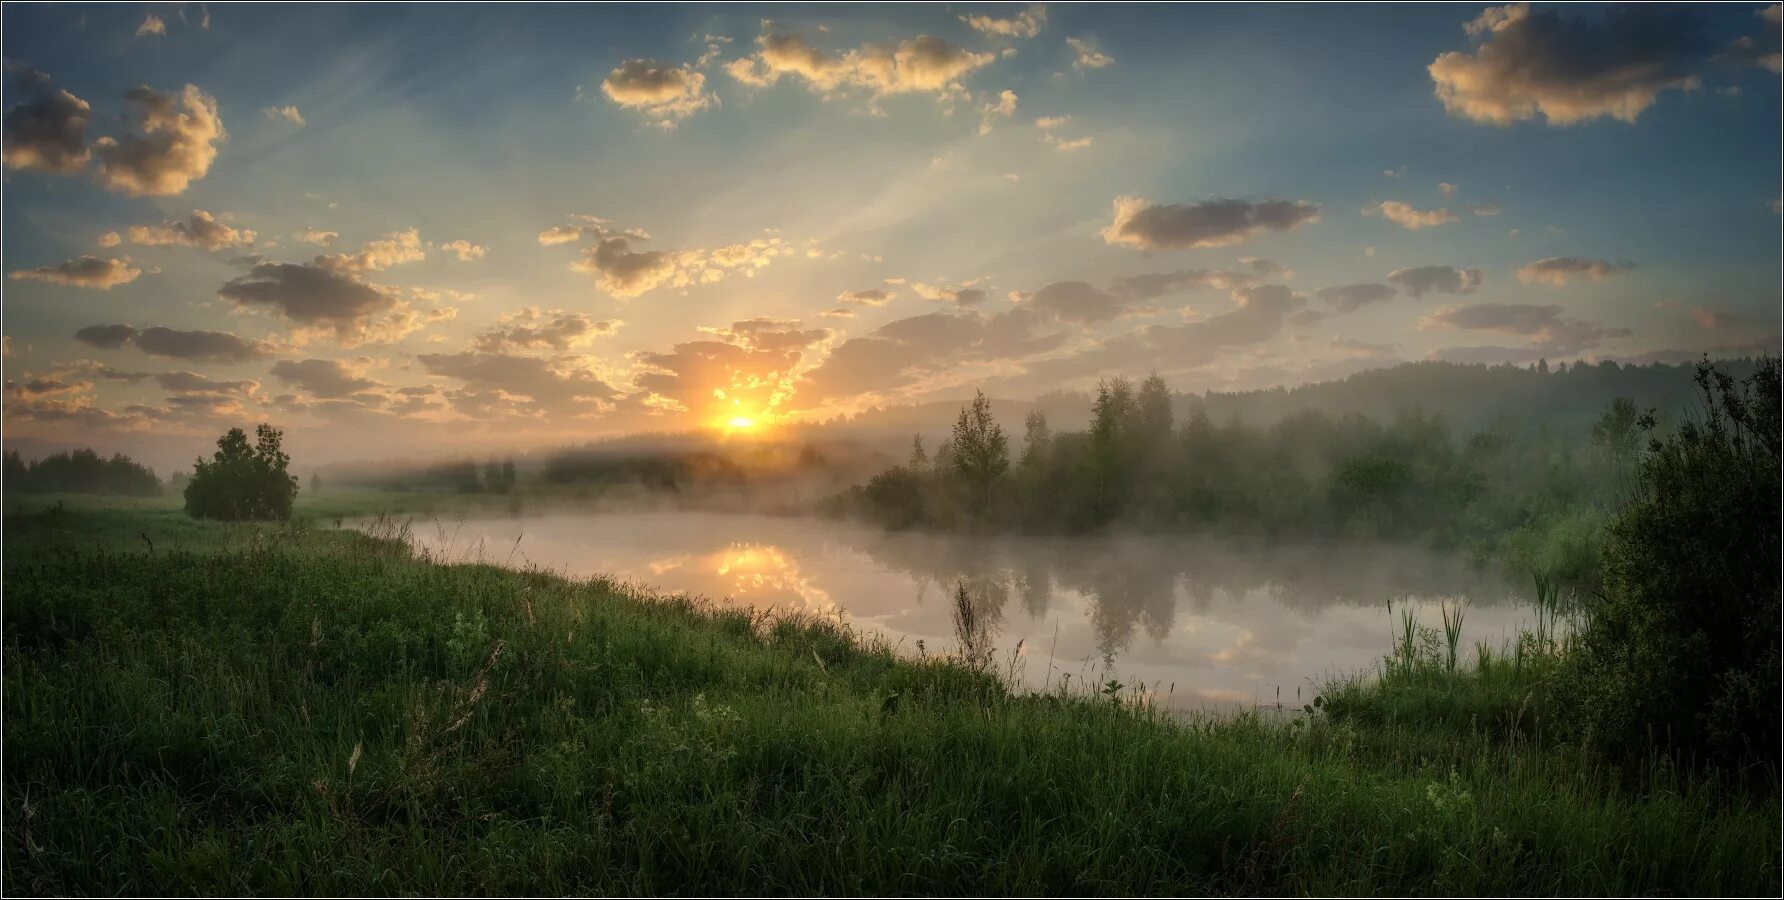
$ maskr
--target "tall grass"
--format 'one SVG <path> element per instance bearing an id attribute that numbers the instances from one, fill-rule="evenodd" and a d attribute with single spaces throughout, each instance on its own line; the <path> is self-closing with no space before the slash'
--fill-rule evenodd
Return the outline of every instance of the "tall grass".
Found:
<path id="1" fill-rule="evenodd" d="M 397 525 L 376 536 L 325 529 L 175 525 L 138 510 L 68 511 L 55 520 L 13 515 L 5 520 L 4 878 L 9 893 L 775 893 L 1173 894 L 1196 893 L 1766 893 L 1778 887 L 1777 808 L 1684 778 L 1636 792 L 1564 749 L 1495 739 L 1482 729 L 1339 715 L 1176 720 L 1147 704 L 1008 692 L 994 672 L 950 658 L 911 658 L 829 620 L 773 616 L 591 580 L 417 558 Z"/>

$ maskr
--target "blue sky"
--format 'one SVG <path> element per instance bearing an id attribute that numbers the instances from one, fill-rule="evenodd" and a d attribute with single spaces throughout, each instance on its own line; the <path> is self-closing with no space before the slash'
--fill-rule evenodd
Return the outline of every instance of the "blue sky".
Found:
<path id="1" fill-rule="evenodd" d="M 1554 6 L 1150 6 L 977 4 L 906 6 L 289 6 L 6 6 L 7 158 L 4 217 L 7 437 L 127 444 L 145 434 L 213 434 L 219 425 L 272 419 L 352 454 L 409 434 L 466 447 L 824 417 L 873 405 L 989 393 L 1016 398 L 1157 370 L 1181 390 L 1292 384 L 1406 360 L 1660 359 L 1778 347 L 1780 95 L 1776 7 L 1742 3 L 1682 10 Z M 46 146 L 46 127 L 66 125 L 84 103 L 81 134 Z"/>

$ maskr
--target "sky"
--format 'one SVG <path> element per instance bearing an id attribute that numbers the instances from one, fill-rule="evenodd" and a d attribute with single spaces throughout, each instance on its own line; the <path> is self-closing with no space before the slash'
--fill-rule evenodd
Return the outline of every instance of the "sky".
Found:
<path id="1" fill-rule="evenodd" d="M 627 433 L 775 428 L 883 406 L 986 394 L 1012 400 L 1155 372 L 1180 391 L 1286 386 L 1408 361 L 1675 360 L 1779 350 L 1779 6 L 926 4 L 922 5 L 6 5 L 5 9 L 5 433 L 8 446 L 86 445 L 149 454 L 203 446 L 224 428 L 271 421 L 314 458 L 345 459 L 550 445 Z"/>

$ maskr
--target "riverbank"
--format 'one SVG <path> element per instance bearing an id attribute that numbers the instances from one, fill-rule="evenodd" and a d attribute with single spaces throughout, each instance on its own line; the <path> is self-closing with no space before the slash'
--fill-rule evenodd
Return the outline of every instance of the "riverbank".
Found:
<path id="1" fill-rule="evenodd" d="M 588 580 L 421 560 L 402 541 L 329 528 L 325 511 L 295 526 L 231 526 L 187 520 L 173 508 L 9 505 L 4 529 L 6 886 L 16 893 L 1442 893 L 1769 893 L 1779 885 L 1777 804 L 1661 773 L 1633 786 L 1568 749 L 1457 716 L 1435 724 L 1364 715 L 1180 721 L 1156 714 L 1130 692 L 1082 697 L 1011 695 L 993 675 L 930 654 L 917 660 L 821 620 L 774 619 Z"/>

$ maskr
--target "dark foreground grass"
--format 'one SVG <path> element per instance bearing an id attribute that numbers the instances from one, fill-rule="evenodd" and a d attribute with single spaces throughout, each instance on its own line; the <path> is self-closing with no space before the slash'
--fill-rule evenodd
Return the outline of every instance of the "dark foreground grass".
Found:
<path id="1" fill-rule="evenodd" d="M 329 529 L 204 526 L 146 510 L 71 510 L 10 515 L 5 522 L 4 886 L 9 894 L 164 893 L 967 893 L 1179 894 L 1183 893 L 1772 894 L 1779 885 L 1777 805 L 1680 780 L 1627 789 L 1577 756 L 1459 726 L 1432 730 L 1321 715 L 1289 724 L 1250 719 L 1180 723 L 1107 700 L 1008 695 L 991 676 L 940 660 L 910 660 L 825 622 L 779 620 L 483 565 L 431 565 L 398 544 Z"/>

